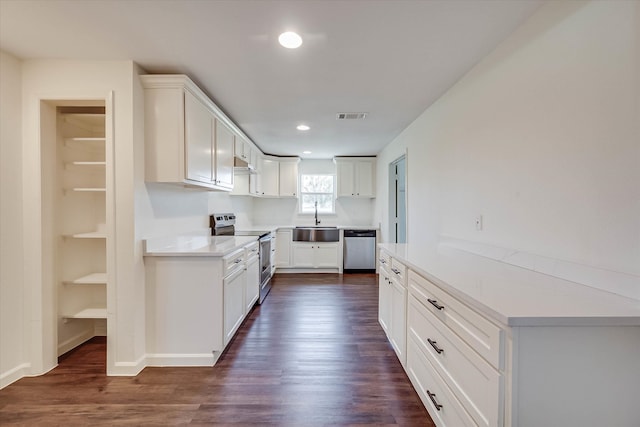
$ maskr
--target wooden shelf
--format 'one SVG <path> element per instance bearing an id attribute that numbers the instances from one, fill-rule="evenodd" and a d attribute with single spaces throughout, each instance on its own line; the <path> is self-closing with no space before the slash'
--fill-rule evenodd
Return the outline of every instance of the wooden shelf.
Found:
<path id="1" fill-rule="evenodd" d="M 71 281 L 63 282 L 68 284 L 87 285 L 103 285 L 107 283 L 107 273 L 92 273 L 85 276 L 76 279 Z"/>
<path id="2" fill-rule="evenodd" d="M 107 319 L 107 311 L 105 307 L 88 307 L 79 311 L 79 312 L 66 315 L 63 315 L 63 318 L 68 319 Z"/>

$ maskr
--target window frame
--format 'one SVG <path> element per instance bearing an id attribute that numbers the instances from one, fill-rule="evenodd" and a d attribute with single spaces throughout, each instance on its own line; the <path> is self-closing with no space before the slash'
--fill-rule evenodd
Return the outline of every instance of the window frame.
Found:
<path id="1" fill-rule="evenodd" d="M 302 215 L 314 215 L 315 212 L 313 210 L 309 211 L 304 211 L 302 200 L 304 195 L 330 195 L 331 199 L 331 212 L 323 211 L 317 213 L 324 215 L 336 215 L 336 173 L 300 173 L 298 177 L 299 193 L 298 213 Z M 326 192 L 303 192 L 303 187 L 302 183 L 303 179 L 303 176 L 316 176 L 331 177 L 333 190 L 331 193 Z"/>

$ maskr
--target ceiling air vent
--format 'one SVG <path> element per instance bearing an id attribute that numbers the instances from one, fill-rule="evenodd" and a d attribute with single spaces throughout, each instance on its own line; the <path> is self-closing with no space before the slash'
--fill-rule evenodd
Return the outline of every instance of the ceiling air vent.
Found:
<path id="1" fill-rule="evenodd" d="M 360 112 L 344 112 L 342 113 L 337 113 L 336 118 L 338 120 L 361 120 L 366 118 L 367 114 L 368 113 Z"/>

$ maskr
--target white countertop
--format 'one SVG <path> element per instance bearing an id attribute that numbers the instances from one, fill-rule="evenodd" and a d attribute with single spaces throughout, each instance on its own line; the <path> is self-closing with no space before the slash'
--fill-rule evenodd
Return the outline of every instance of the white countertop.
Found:
<path id="1" fill-rule="evenodd" d="M 640 326 L 640 301 L 554 277 L 448 247 L 441 247 L 437 250 L 409 244 L 379 244 L 380 247 L 418 273 L 479 311 L 503 324 L 516 326 Z"/>
<path id="2" fill-rule="evenodd" d="M 219 257 L 224 256 L 252 242 L 256 242 L 256 236 L 175 236 L 144 240 L 144 256 L 204 256 Z"/>

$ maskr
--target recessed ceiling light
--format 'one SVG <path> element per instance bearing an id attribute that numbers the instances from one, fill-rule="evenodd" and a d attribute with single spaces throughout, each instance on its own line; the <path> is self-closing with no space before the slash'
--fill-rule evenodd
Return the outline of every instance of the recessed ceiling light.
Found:
<path id="1" fill-rule="evenodd" d="M 312 152 L 307 150 L 302 152 L 304 153 L 302 154 L 311 154 Z"/>
<path id="2" fill-rule="evenodd" d="M 304 131 L 306 131 L 310 129 L 310 127 L 306 125 L 302 124 L 301 124 L 297 126 L 297 130 Z"/>
<path id="3" fill-rule="evenodd" d="M 283 32 L 278 38 L 279 43 L 285 48 L 294 49 L 300 47 L 302 44 L 302 38 L 297 33 L 293 32 Z"/>

